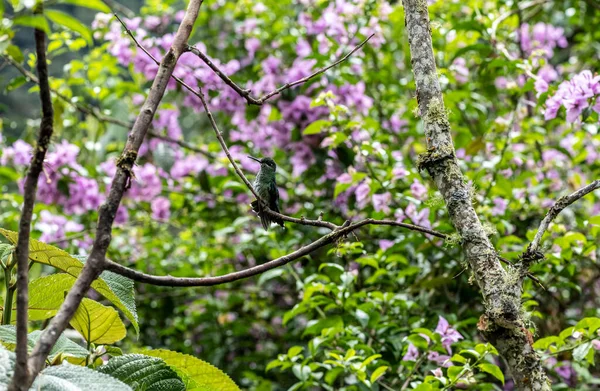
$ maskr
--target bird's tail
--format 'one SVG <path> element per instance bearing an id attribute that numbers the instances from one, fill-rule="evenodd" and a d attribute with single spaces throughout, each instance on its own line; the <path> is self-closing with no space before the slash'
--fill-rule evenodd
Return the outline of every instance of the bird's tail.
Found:
<path id="1" fill-rule="evenodd" d="M 264 213 L 263 209 L 263 205 L 257 200 L 256 200 L 251 203 L 252 210 L 260 217 L 262 226 L 267 231 L 271 223 L 271 217 L 266 213 Z"/>

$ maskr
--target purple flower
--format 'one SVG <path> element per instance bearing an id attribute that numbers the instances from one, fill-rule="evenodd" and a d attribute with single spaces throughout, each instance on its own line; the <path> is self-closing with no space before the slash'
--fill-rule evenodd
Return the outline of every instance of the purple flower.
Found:
<path id="1" fill-rule="evenodd" d="M 443 377 L 443 372 L 441 368 L 439 367 L 434 370 L 431 370 L 432 374 L 436 377 L 440 377 L 439 378 Z"/>
<path id="2" fill-rule="evenodd" d="M 73 232 L 80 232 L 84 229 L 83 225 L 66 219 L 66 217 L 52 214 L 46 210 L 42 210 L 40 213 L 40 220 L 35 224 L 36 229 L 42 232 L 40 239 L 43 242 L 52 242 L 66 238 L 66 233 Z"/>
<path id="3" fill-rule="evenodd" d="M 449 354 L 451 354 L 451 350 L 450 345 L 463 339 L 462 335 L 457 331 L 451 327 L 446 319 L 439 315 L 439 320 L 435 332 L 442 336 L 442 345 L 445 347 Z"/>
<path id="4" fill-rule="evenodd" d="M 593 348 L 596 350 L 600 350 L 600 340 L 593 340 L 592 343 Z"/>
<path id="5" fill-rule="evenodd" d="M 395 242 L 391 240 L 381 239 L 383 240 L 379 240 L 379 246 L 381 250 L 385 252 L 395 244 Z"/>
<path id="6" fill-rule="evenodd" d="M 372 197 L 372 201 L 375 211 L 380 212 L 378 211 L 383 211 L 384 213 L 389 214 L 390 210 L 389 205 L 391 201 L 391 193 L 387 192 L 386 193 L 380 194 L 374 194 Z"/>
<path id="7" fill-rule="evenodd" d="M 2 153 L 2 157 L 0 160 L 0 164 L 6 165 L 10 159 L 16 165 L 28 165 L 30 162 L 32 154 L 32 146 L 21 140 L 17 140 L 11 147 L 5 147 Z"/>
<path id="8" fill-rule="evenodd" d="M 456 80 L 459 84 L 463 84 L 467 82 L 469 74 L 469 70 L 466 65 L 466 59 L 459 57 L 455 59 L 450 67 L 450 69 L 454 71 L 454 75 Z"/>
<path id="9" fill-rule="evenodd" d="M 500 197 L 497 197 L 493 199 L 494 206 L 492 209 L 491 214 L 494 216 L 504 215 L 508 205 L 508 201 Z"/>
<path id="10" fill-rule="evenodd" d="M 416 179 L 413 182 L 410 187 L 413 196 L 417 199 L 422 200 L 426 197 L 427 193 L 427 188 L 423 185 Z"/>
<path id="11" fill-rule="evenodd" d="M 407 353 L 403 356 L 402 361 L 416 361 L 418 357 L 419 353 L 417 348 L 412 344 L 409 344 L 408 348 Z"/>
<path id="12" fill-rule="evenodd" d="M 168 220 L 170 216 L 170 202 L 168 198 L 162 197 L 156 197 L 151 203 L 152 217 L 157 220 Z"/>
<path id="13" fill-rule="evenodd" d="M 411 222 L 417 225 L 420 225 L 427 228 L 431 228 L 431 224 L 429 220 L 429 215 L 430 211 L 429 208 L 425 208 L 419 211 L 417 211 L 416 205 L 411 203 L 405 208 L 404 212 L 407 217 L 411 220 Z"/>
<path id="14" fill-rule="evenodd" d="M 359 209 L 363 209 L 368 203 L 368 196 L 370 192 L 370 187 L 369 182 L 370 181 L 366 180 L 362 182 L 356 187 L 355 192 L 356 202 Z"/>
<path id="15" fill-rule="evenodd" d="M 136 180 L 134 181 L 129 194 L 132 199 L 143 201 L 149 201 L 162 192 L 162 183 L 158 175 L 157 169 L 154 165 L 147 163 L 137 169 L 139 171 L 135 173 Z"/>
<path id="16" fill-rule="evenodd" d="M 434 362 L 438 365 L 442 366 L 443 367 L 448 367 L 452 366 L 452 364 L 450 360 L 450 356 L 446 355 L 442 355 L 435 351 L 431 351 L 428 355 L 428 360 Z"/>

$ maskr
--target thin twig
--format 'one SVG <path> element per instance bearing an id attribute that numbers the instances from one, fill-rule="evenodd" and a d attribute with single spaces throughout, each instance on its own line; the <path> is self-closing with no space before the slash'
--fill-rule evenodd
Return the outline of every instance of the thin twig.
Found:
<path id="1" fill-rule="evenodd" d="M 490 36 L 493 44 L 496 44 L 497 40 L 496 38 L 497 34 L 497 30 L 501 23 L 505 20 L 512 16 L 529 8 L 546 3 L 553 0 L 534 0 L 536 1 L 517 2 L 516 7 L 504 13 L 494 20 L 491 27 L 490 32 Z"/>
<path id="2" fill-rule="evenodd" d="M 231 87 L 234 90 L 250 104 L 258 105 L 262 105 L 269 99 L 274 96 L 279 94 L 285 90 L 297 85 L 302 84 L 347 60 L 350 56 L 363 47 L 374 35 L 373 33 L 352 50 L 331 64 L 314 72 L 310 75 L 300 79 L 285 84 L 261 97 L 257 98 L 251 95 L 251 90 L 241 88 L 213 63 L 208 56 L 207 56 L 198 49 L 192 46 L 188 46 L 187 50 L 191 52 L 197 56 L 222 79 L 224 83 Z"/>
<path id="3" fill-rule="evenodd" d="M 48 77 L 48 69 L 46 57 L 46 35 L 43 30 L 35 29 L 34 34 L 36 47 L 37 67 L 40 88 L 39 90 L 42 109 L 42 116 L 37 143 L 26 178 L 23 192 L 24 200 L 19 226 L 19 231 L 16 248 L 17 270 L 16 359 L 15 370 L 9 390 L 25 390 L 29 388 L 29 375 L 27 366 L 28 354 L 28 286 L 29 264 L 29 247 L 31 223 L 39 176 L 43 169 L 44 160 L 48 149 L 53 131 L 53 110 Z M 44 12 L 41 3 L 34 13 L 40 14 Z"/>
<path id="4" fill-rule="evenodd" d="M 557 200 L 555 204 L 550 209 L 542 221 L 534 238 L 527 248 L 526 253 L 533 254 L 539 251 L 539 246 L 543 236 L 549 227 L 550 224 L 562 210 L 581 198 L 599 188 L 600 188 L 600 180 L 596 180 L 576 191 Z"/>

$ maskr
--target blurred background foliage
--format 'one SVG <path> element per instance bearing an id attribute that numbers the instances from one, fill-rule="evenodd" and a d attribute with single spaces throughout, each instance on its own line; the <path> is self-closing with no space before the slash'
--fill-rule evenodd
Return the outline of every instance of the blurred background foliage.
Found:
<path id="1" fill-rule="evenodd" d="M 136 284 L 141 334 L 126 340 L 124 350 L 148 345 L 192 354 L 220 367 L 245 390 L 326 389 L 335 390 L 438 389 L 459 384 L 478 390 L 512 388 L 504 365 L 478 334 L 476 324 L 484 308 L 456 238 L 447 242 L 395 227 L 365 227 L 346 240 L 289 265 L 237 283 L 208 288 L 165 288 Z M 277 163 L 283 213 L 336 222 L 364 217 L 397 219 L 452 233 L 445 206 L 427 174 L 416 169 L 416 157 L 426 146 L 417 106 L 401 3 L 396 1 L 205 1 L 190 40 L 239 84 L 258 96 L 325 66 L 373 33 L 370 42 L 343 64 L 301 86 L 288 90 L 261 107 L 248 105 L 190 52 L 183 55 L 175 73 L 190 85 L 207 90 L 218 123 L 235 156 L 250 178 L 259 168 L 244 155 L 272 156 Z M 600 177 L 598 80 L 600 4 L 595 0 L 531 1 L 430 1 L 431 29 L 440 79 L 462 168 L 473 189 L 473 203 L 499 253 L 514 262 L 525 248 L 552 201 Z M 149 273 L 179 276 L 212 276 L 240 270 L 286 254 L 325 233 L 321 229 L 291 224 L 265 232 L 249 210 L 250 195 L 226 161 L 198 101 L 173 81 L 153 122 L 157 133 L 195 145 L 197 152 L 157 138 L 146 140 L 136 170 L 136 182 L 123 201 L 108 258 Z M 34 215 L 34 237 L 82 255 L 89 252 L 99 207 L 127 135 L 127 128 L 79 111 L 72 103 L 98 108 L 103 116 L 131 122 L 137 114 L 157 69 L 100 2 L 50 1 L 46 5 L 75 17 L 82 26 L 49 22 L 51 87 L 68 99 L 55 98 L 55 137 Z M 594 322 L 581 323 L 581 319 L 600 317 L 598 251 L 600 195 L 591 194 L 560 214 L 542 244 L 547 259 L 531 269 L 544 286 L 525 280 L 522 304 L 537 340 L 571 330 L 555 340 L 537 344 L 556 389 L 593 389 L 598 386 L 594 355 L 600 347 Z M 16 22 L 32 6 L 15 1 L 4 3 L 0 37 L 0 113 L 0 226 L 16 231 L 22 198 L 19 187 L 39 123 L 37 89 L 6 58 L 35 73 L 32 29 Z M 169 46 L 185 6 L 180 0 L 106 3 L 123 18 L 135 37 L 158 58 Z M 570 95 L 588 75 L 593 75 L 576 104 Z M 37 265 L 31 271 L 35 277 L 49 272 Z M 549 101 L 562 106 L 552 118 Z"/>

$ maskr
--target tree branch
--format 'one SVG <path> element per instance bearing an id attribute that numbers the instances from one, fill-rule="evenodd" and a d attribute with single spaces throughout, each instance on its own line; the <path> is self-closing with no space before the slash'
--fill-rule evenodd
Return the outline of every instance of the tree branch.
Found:
<path id="1" fill-rule="evenodd" d="M 198 15 L 202 0 L 191 0 L 171 46 L 162 61 L 147 98 L 133 126 L 122 154 L 117 163 L 117 171 L 113 179 L 111 189 L 106 201 L 100 208 L 96 237 L 90 254 L 81 273 L 65 299 L 61 307 L 46 329 L 42 332 L 29 360 L 29 365 L 31 376 L 23 387 L 27 390 L 42 368 L 51 349 L 68 324 L 94 279 L 105 269 L 105 255 L 111 240 L 112 225 L 123 194 L 130 184 L 133 166 L 136 160 L 138 151 L 146 135 L 158 106 L 163 96 L 172 73 L 180 56 L 184 51 L 188 39 Z"/>
<path id="2" fill-rule="evenodd" d="M 539 259 L 543 259 L 544 255 L 538 250 L 543 236 L 549 227 L 550 223 L 556 218 L 561 211 L 576 201 L 595 190 L 600 188 L 600 180 L 595 180 L 586 186 L 568 195 L 559 198 L 553 206 L 549 210 L 545 217 L 541 222 L 537 232 L 532 242 L 528 246 L 523 257 L 523 269 L 526 270 L 530 267 L 531 263 Z"/>
<path id="3" fill-rule="evenodd" d="M 29 386 L 24 386 L 28 381 L 29 377 L 27 364 L 28 342 L 27 336 L 28 332 L 28 282 L 29 260 L 29 247 L 31 223 L 39 176 L 43 169 L 43 165 L 53 132 L 53 110 L 49 85 L 46 55 L 46 36 L 44 30 L 34 29 L 37 60 L 37 71 L 39 76 L 40 92 L 40 98 L 42 109 L 42 116 L 37 143 L 25 181 L 24 190 L 24 199 L 19 226 L 19 231 L 16 249 L 17 271 L 16 356 L 15 370 L 9 390 L 27 390 Z M 41 3 L 36 10 L 38 14 L 42 12 Z M 10 307 L 3 309 L 10 312 Z"/>
<path id="4" fill-rule="evenodd" d="M 194 287 L 218 285 L 232 282 L 254 276 L 284 265 L 311 253 L 322 247 L 334 242 L 361 227 L 368 225 L 382 225 L 397 226 L 433 235 L 442 238 L 447 238 L 445 234 L 422 227 L 409 224 L 401 223 L 391 220 L 377 220 L 368 218 L 360 221 L 354 224 L 338 227 L 330 233 L 309 244 L 291 253 L 263 264 L 240 271 L 216 277 L 203 277 L 199 278 L 166 276 L 160 276 L 152 275 L 140 272 L 106 259 L 106 269 L 141 283 L 146 283 L 159 286 L 179 287 Z"/>
<path id="5" fill-rule="evenodd" d="M 548 380 L 538 356 L 529 343 L 528 337 L 520 311 L 521 284 L 520 279 L 512 278 L 501 266 L 496 252 L 489 240 L 473 207 L 470 196 L 471 191 L 462 174 L 455 154 L 447 112 L 444 105 L 433 52 L 427 3 L 425 0 L 403 0 L 405 11 L 405 22 L 409 43 L 419 109 L 423 119 L 427 145 L 427 152 L 419 156 L 418 167 L 428 171 L 446 203 L 450 219 L 461 237 L 461 242 L 468 262 L 472 269 L 483 296 L 486 309 L 485 317 L 489 320 L 482 329 L 487 338 L 493 342 L 501 354 L 506 359 L 517 386 L 521 389 L 549 390 Z"/>
<path id="6" fill-rule="evenodd" d="M 251 90 L 241 88 L 222 71 L 203 53 L 198 49 L 192 46 L 187 46 L 187 51 L 190 51 L 198 57 L 222 79 L 224 83 L 231 87 L 234 90 L 250 104 L 257 105 L 262 105 L 272 97 L 279 94 L 285 90 L 297 85 L 302 84 L 347 60 L 350 56 L 363 47 L 374 35 L 373 33 L 352 50 L 331 64 L 314 72 L 310 75 L 292 82 L 287 83 L 273 91 L 270 92 L 261 97 L 257 98 L 251 95 Z"/>

